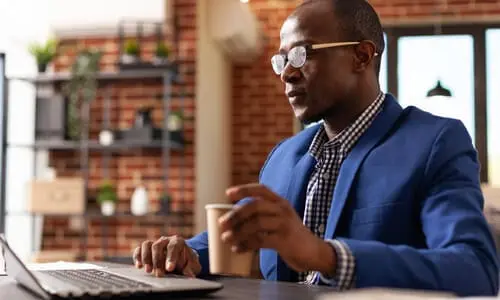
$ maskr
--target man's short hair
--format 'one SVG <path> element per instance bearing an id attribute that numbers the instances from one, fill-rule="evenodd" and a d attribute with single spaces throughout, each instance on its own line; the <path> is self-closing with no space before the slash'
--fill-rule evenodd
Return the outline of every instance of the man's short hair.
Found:
<path id="1" fill-rule="evenodd" d="M 379 17 L 372 6 L 365 0 L 305 0 L 303 5 L 307 5 L 319 1 L 330 1 L 341 32 L 345 36 L 341 37 L 348 41 L 352 41 L 371 40 L 376 45 L 376 52 L 380 55 L 374 58 L 375 62 L 375 70 L 378 77 L 380 71 L 381 57 L 385 49 L 385 44 L 383 30 Z"/>

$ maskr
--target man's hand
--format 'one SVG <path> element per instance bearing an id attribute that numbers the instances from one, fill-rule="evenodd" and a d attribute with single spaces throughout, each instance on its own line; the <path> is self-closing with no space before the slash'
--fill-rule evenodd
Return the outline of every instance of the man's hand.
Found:
<path id="1" fill-rule="evenodd" d="M 292 268 L 299 272 L 306 271 L 318 271 L 324 274 L 334 273 L 336 262 L 335 252 L 332 247 L 311 232 L 308 228 L 303 225 L 302 221 L 288 201 L 282 198 L 261 184 L 250 184 L 230 188 L 225 192 L 232 202 L 236 202 L 244 198 L 249 197 L 253 199 L 247 203 L 237 207 L 219 219 L 223 241 L 229 243 L 232 247 L 233 251 L 240 252 L 265 248 L 275 249 L 286 263 Z"/>
<path id="2" fill-rule="evenodd" d="M 159 277 L 164 276 L 166 272 L 179 272 L 187 276 L 194 277 L 200 273 L 201 267 L 198 257 L 193 251 L 185 242 L 183 238 L 175 236 L 169 237 L 162 237 L 155 242 L 151 241 L 146 241 L 142 243 L 142 245 L 136 248 L 133 254 L 133 259 L 136 267 L 141 268 L 144 266 L 147 273 L 153 272 L 155 276 Z"/>

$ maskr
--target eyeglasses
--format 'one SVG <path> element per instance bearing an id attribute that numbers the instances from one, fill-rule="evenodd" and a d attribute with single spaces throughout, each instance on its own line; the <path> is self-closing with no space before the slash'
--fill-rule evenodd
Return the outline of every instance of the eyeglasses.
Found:
<path id="1" fill-rule="evenodd" d="M 286 66 L 287 62 L 290 62 L 290 65 L 295 68 L 301 68 L 305 63 L 307 59 L 307 55 L 308 51 L 329 48 L 354 45 L 360 44 L 360 42 L 338 42 L 336 43 L 328 43 L 308 45 L 301 45 L 294 47 L 289 51 L 287 55 L 283 54 L 278 54 L 274 55 L 271 59 L 272 68 L 277 75 L 281 75 Z M 378 56 L 378 53 L 375 53 L 375 56 Z"/>

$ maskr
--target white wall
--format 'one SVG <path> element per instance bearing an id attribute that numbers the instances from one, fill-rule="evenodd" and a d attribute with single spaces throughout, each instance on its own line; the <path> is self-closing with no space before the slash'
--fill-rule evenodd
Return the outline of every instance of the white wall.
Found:
<path id="1" fill-rule="evenodd" d="M 145 19 L 159 21 L 164 20 L 164 0 L 87 0 L 83 1 L 79 0 L 48 0 L 50 9 L 50 22 L 55 28 L 68 26 L 77 27 L 86 27 L 115 26 L 122 18 Z"/>
<path id="2" fill-rule="evenodd" d="M 48 11 L 47 0 L 18 0 L 14 1 L 0 1 L 0 51 L 6 53 L 6 73 L 7 77 L 36 75 L 35 61 L 27 51 L 27 46 L 31 41 L 44 40 L 49 36 Z M 35 220 L 26 215 L 22 215 L 26 206 L 26 183 L 33 177 L 34 165 L 34 151 L 28 147 L 21 147 L 9 146 L 7 152 L 6 189 L 6 210 L 10 216 L 6 220 L 6 238 L 22 259 L 28 259 L 35 244 L 40 227 L 36 225 Z M 18 81 L 11 81 L 8 86 L 9 90 L 8 99 L 9 103 L 8 116 L 8 143 L 30 145 L 34 140 L 34 99 L 35 91 L 32 85 Z"/>
<path id="3" fill-rule="evenodd" d="M 116 34 L 119 21 L 124 19 L 133 20 L 161 21 L 165 20 L 165 0 L 87 0 L 83 1 L 79 0 L 47 0 L 50 8 L 49 21 L 53 30 L 59 35 L 74 35 L 75 33 L 94 34 Z"/>
<path id="4" fill-rule="evenodd" d="M 205 0 L 197 2 L 197 61 L 196 92 L 197 98 L 196 109 L 195 142 L 196 146 L 195 153 L 196 191 L 196 214 L 195 218 L 196 224 L 195 231 L 199 232 L 206 229 L 205 204 L 226 201 L 225 192 L 231 181 L 231 147 L 230 92 L 231 88 L 230 71 L 230 63 L 212 39 L 209 32 L 210 7 L 216 5 L 212 2 L 233 1 L 235 0 Z"/>

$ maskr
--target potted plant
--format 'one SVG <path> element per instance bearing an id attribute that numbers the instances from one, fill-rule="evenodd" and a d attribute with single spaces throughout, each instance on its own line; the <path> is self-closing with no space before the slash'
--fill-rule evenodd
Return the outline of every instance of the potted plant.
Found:
<path id="1" fill-rule="evenodd" d="M 41 73 L 45 72 L 49 63 L 53 60 L 57 53 L 57 46 L 58 44 L 56 39 L 48 39 L 45 44 L 33 43 L 28 47 L 29 52 L 33 55 L 36 61 L 37 65 L 38 72 Z"/>
<path id="2" fill-rule="evenodd" d="M 169 131 L 173 131 L 173 132 L 181 130 L 183 125 L 183 115 L 181 111 L 171 111 L 169 114 L 167 123 L 167 127 Z"/>
<path id="3" fill-rule="evenodd" d="M 155 53 L 153 60 L 153 63 L 157 65 L 164 64 L 168 62 L 168 57 L 170 53 L 170 50 L 165 43 L 159 42 L 158 42 L 156 46 Z"/>
<path id="4" fill-rule="evenodd" d="M 103 215 L 108 216 L 113 215 L 116 207 L 117 197 L 114 187 L 110 181 L 106 179 L 101 185 L 97 197 L 97 201 L 101 207 L 101 211 Z"/>
<path id="5" fill-rule="evenodd" d="M 128 64 L 135 63 L 139 60 L 140 52 L 140 48 L 138 43 L 137 40 L 133 39 L 132 40 L 128 40 L 125 45 L 124 53 L 122 56 L 122 62 Z"/>
<path id="6" fill-rule="evenodd" d="M 79 139 L 84 125 L 88 126 L 88 120 L 83 120 L 81 115 L 82 111 L 82 105 L 90 105 L 89 103 L 96 97 L 98 85 L 97 76 L 100 69 L 100 60 L 102 56 L 102 52 L 95 49 L 87 49 L 80 51 L 71 67 L 71 76 L 68 82 L 63 85 L 63 94 L 68 97 L 67 120 L 67 136 L 74 141 Z"/>

